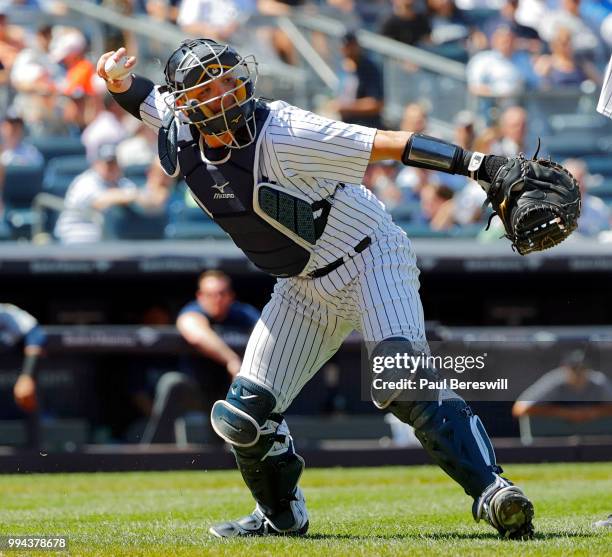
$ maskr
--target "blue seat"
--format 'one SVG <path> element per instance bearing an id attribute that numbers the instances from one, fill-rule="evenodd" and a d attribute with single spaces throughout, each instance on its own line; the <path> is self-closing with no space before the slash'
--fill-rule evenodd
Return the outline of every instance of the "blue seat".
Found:
<path id="1" fill-rule="evenodd" d="M 116 240 L 156 240 L 163 239 L 165 230 L 167 223 L 167 216 L 166 212 L 152 214 L 148 214 L 135 207 L 126 206 L 128 207 L 114 207 L 105 212 L 104 225 L 104 235 L 105 239 Z"/>
<path id="2" fill-rule="evenodd" d="M 123 168 L 123 172 L 125 177 L 131 178 L 135 176 L 146 176 L 151 166 L 150 164 L 138 164 L 134 165 L 128 165 Z"/>
<path id="3" fill-rule="evenodd" d="M 587 165 L 590 173 L 595 174 L 601 174 L 606 177 L 612 177 L 612 158 L 608 153 L 603 155 L 592 155 L 583 157 L 583 159 Z"/>
<path id="4" fill-rule="evenodd" d="M 394 221 L 399 222 L 409 223 L 415 219 L 421 212 L 421 205 L 419 200 L 410 200 L 412 201 L 405 202 L 401 205 L 391 210 L 391 214 Z"/>
<path id="5" fill-rule="evenodd" d="M 42 191 L 43 166 L 7 166 L 5 170 L 4 183 L 2 190 L 2 199 L 4 207 L 4 217 L 5 227 L 9 227 L 12 239 L 29 237 L 34 216 L 31 207 L 34 197 Z"/>
<path id="6" fill-rule="evenodd" d="M 452 236 L 451 232 L 447 230 L 441 231 L 432 230 L 427 224 L 414 224 L 401 222 L 399 223 L 410 239 L 419 238 L 448 238 Z"/>
<path id="7" fill-rule="evenodd" d="M 137 186 L 141 187 L 145 185 L 147 181 L 147 175 L 149 171 L 151 164 L 139 165 L 128 165 L 123 168 L 123 173 L 125 177 L 134 182 Z"/>
<path id="8" fill-rule="evenodd" d="M 49 161 L 45 170 L 43 182 L 43 190 L 48 193 L 62 197 L 64 197 L 69 186 L 74 179 L 89 168 L 89 164 L 84 155 L 71 155 L 65 156 L 57 157 Z"/>
<path id="9" fill-rule="evenodd" d="M 165 231 L 165 237 L 168 239 L 199 239 L 208 237 L 217 238 L 225 238 L 226 234 L 203 210 L 198 207 L 188 207 L 182 199 L 176 197 L 169 203 L 169 221 Z"/>
<path id="10" fill-rule="evenodd" d="M 46 136 L 44 137 L 32 137 L 28 139 L 31 144 L 38 148 L 44 157 L 45 163 L 57 157 L 73 155 L 85 155 L 85 148 L 79 138 L 59 136 Z"/>
<path id="11" fill-rule="evenodd" d="M 596 136 L 587 130 L 578 131 L 574 130 L 566 132 L 560 132 L 553 136 L 546 137 L 542 139 L 542 147 L 547 152 L 555 159 L 581 157 L 598 154 L 604 152 L 602 145 L 602 138 Z"/>
<path id="12" fill-rule="evenodd" d="M 596 186 L 589 189 L 588 193 L 595 196 L 600 197 L 607 200 L 612 198 L 612 178 L 610 178 L 605 180 L 600 184 Z"/>

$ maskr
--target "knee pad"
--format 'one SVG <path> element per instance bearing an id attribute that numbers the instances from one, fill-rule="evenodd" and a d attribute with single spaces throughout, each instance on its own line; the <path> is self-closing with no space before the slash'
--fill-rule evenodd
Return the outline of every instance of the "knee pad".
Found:
<path id="1" fill-rule="evenodd" d="M 265 388 L 245 378 L 239 376 L 231 385 L 225 400 L 216 401 L 211 412 L 211 424 L 216 433 L 227 442 L 236 447 L 252 447 L 258 443 L 263 428 L 271 414 L 276 404 L 276 400 L 273 394 Z"/>
<path id="2" fill-rule="evenodd" d="M 424 359 L 430 354 L 426 343 L 414 343 L 403 337 L 390 337 L 382 341 L 375 346 L 370 357 L 370 368 L 373 372 L 371 387 L 371 397 L 375 406 L 381 410 L 386 408 L 394 401 L 399 399 L 408 401 L 415 400 L 437 400 L 437 391 L 408 390 L 403 382 L 407 380 L 414 380 L 419 381 L 423 376 L 433 380 L 436 375 L 435 370 L 427 369 Z"/>

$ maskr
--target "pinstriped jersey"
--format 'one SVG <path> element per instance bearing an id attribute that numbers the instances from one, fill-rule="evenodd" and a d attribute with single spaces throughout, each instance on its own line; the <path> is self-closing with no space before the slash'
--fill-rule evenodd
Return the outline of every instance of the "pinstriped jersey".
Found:
<path id="1" fill-rule="evenodd" d="M 609 62 L 607 68 L 602 88 L 597 108 L 597 111 L 606 116 L 612 119 L 612 56 Z"/>
<path id="2" fill-rule="evenodd" d="M 314 202 L 323 199 L 332 199 L 332 206 L 324 232 L 316 243 L 310 261 L 300 274 L 305 275 L 353 252 L 354 247 L 377 229 L 391 225 L 391 219 L 381 202 L 361 184 L 370 157 L 376 129 L 331 120 L 290 105 L 283 101 L 275 101 L 268 104 L 270 115 L 261 138 L 257 161 L 257 177 L 259 181 L 271 181 Z M 156 86 L 139 108 L 143 122 L 156 129 L 160 127 L 166 107 L 162 94 Z"/>

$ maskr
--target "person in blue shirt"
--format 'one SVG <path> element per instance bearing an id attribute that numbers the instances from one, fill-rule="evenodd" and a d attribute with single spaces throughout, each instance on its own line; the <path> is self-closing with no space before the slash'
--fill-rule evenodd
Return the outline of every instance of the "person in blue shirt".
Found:
<path id="1" fill-rule="evenodd" d="M 36 319 L 28 313 L 14 305 L 6 303 L 0 303 L 0 356 L 4 362 L 9 363 L 15 360 L 20 371 L 13 389 L 14 402 L 20 410 L 30 413 L 35 411 L 38 406 L 36 391 L 36 376 L 39 359 L 46 343 L 46 335 Z M 5 418 L 13 418 L 18 417 L 19 412 L 11 402 L 3 401 L 1 415 Z"/>
<path id="2" fill-rule="evenodd" d="M 249 334 L 259 318 L 259 311 L 248 304 L 236 301 L 230 277 L 221 271 L 209 269 L 199 277 L 196 299 L 183 307 L 178 316 L 176 324 L 181 336 L 200 354 L 184 357 L 181 372 L 167 372 L 158 381 L 152 413 L 142 438 L 143 443 L 175 442 L 174 421 L 189 411 L 202 410 L 208 414 L 208 407 L 224 393 L 240 370 L 242 358 L 223 339 L 224 332 Z"/>

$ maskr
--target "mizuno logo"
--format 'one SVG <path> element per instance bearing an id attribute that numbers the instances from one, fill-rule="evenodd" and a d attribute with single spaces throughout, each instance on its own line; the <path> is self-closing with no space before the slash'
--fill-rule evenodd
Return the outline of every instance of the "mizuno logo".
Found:
<path id="1" fill-rule="evenodd" d="M 229 185 L 229 182 L 225 182 L 225 183 L 220 185 L 216 184 L 211 187 L 220 191 L 218 192 L 213 195 L 213 199 L 234 199 L 235 197 L 234 193 L 229 192 L 227 193 L 224 192 L 225 187 Z"/>
<path id="2" fill-rule="evenodd" d="M 229 182 L 225 182 L 225 183 L 221 185 L 217 184 L 210 186 L 214 189 L 218 189 L 221 193 L 224 193 L 224 188 L 229 185 Z"/>

